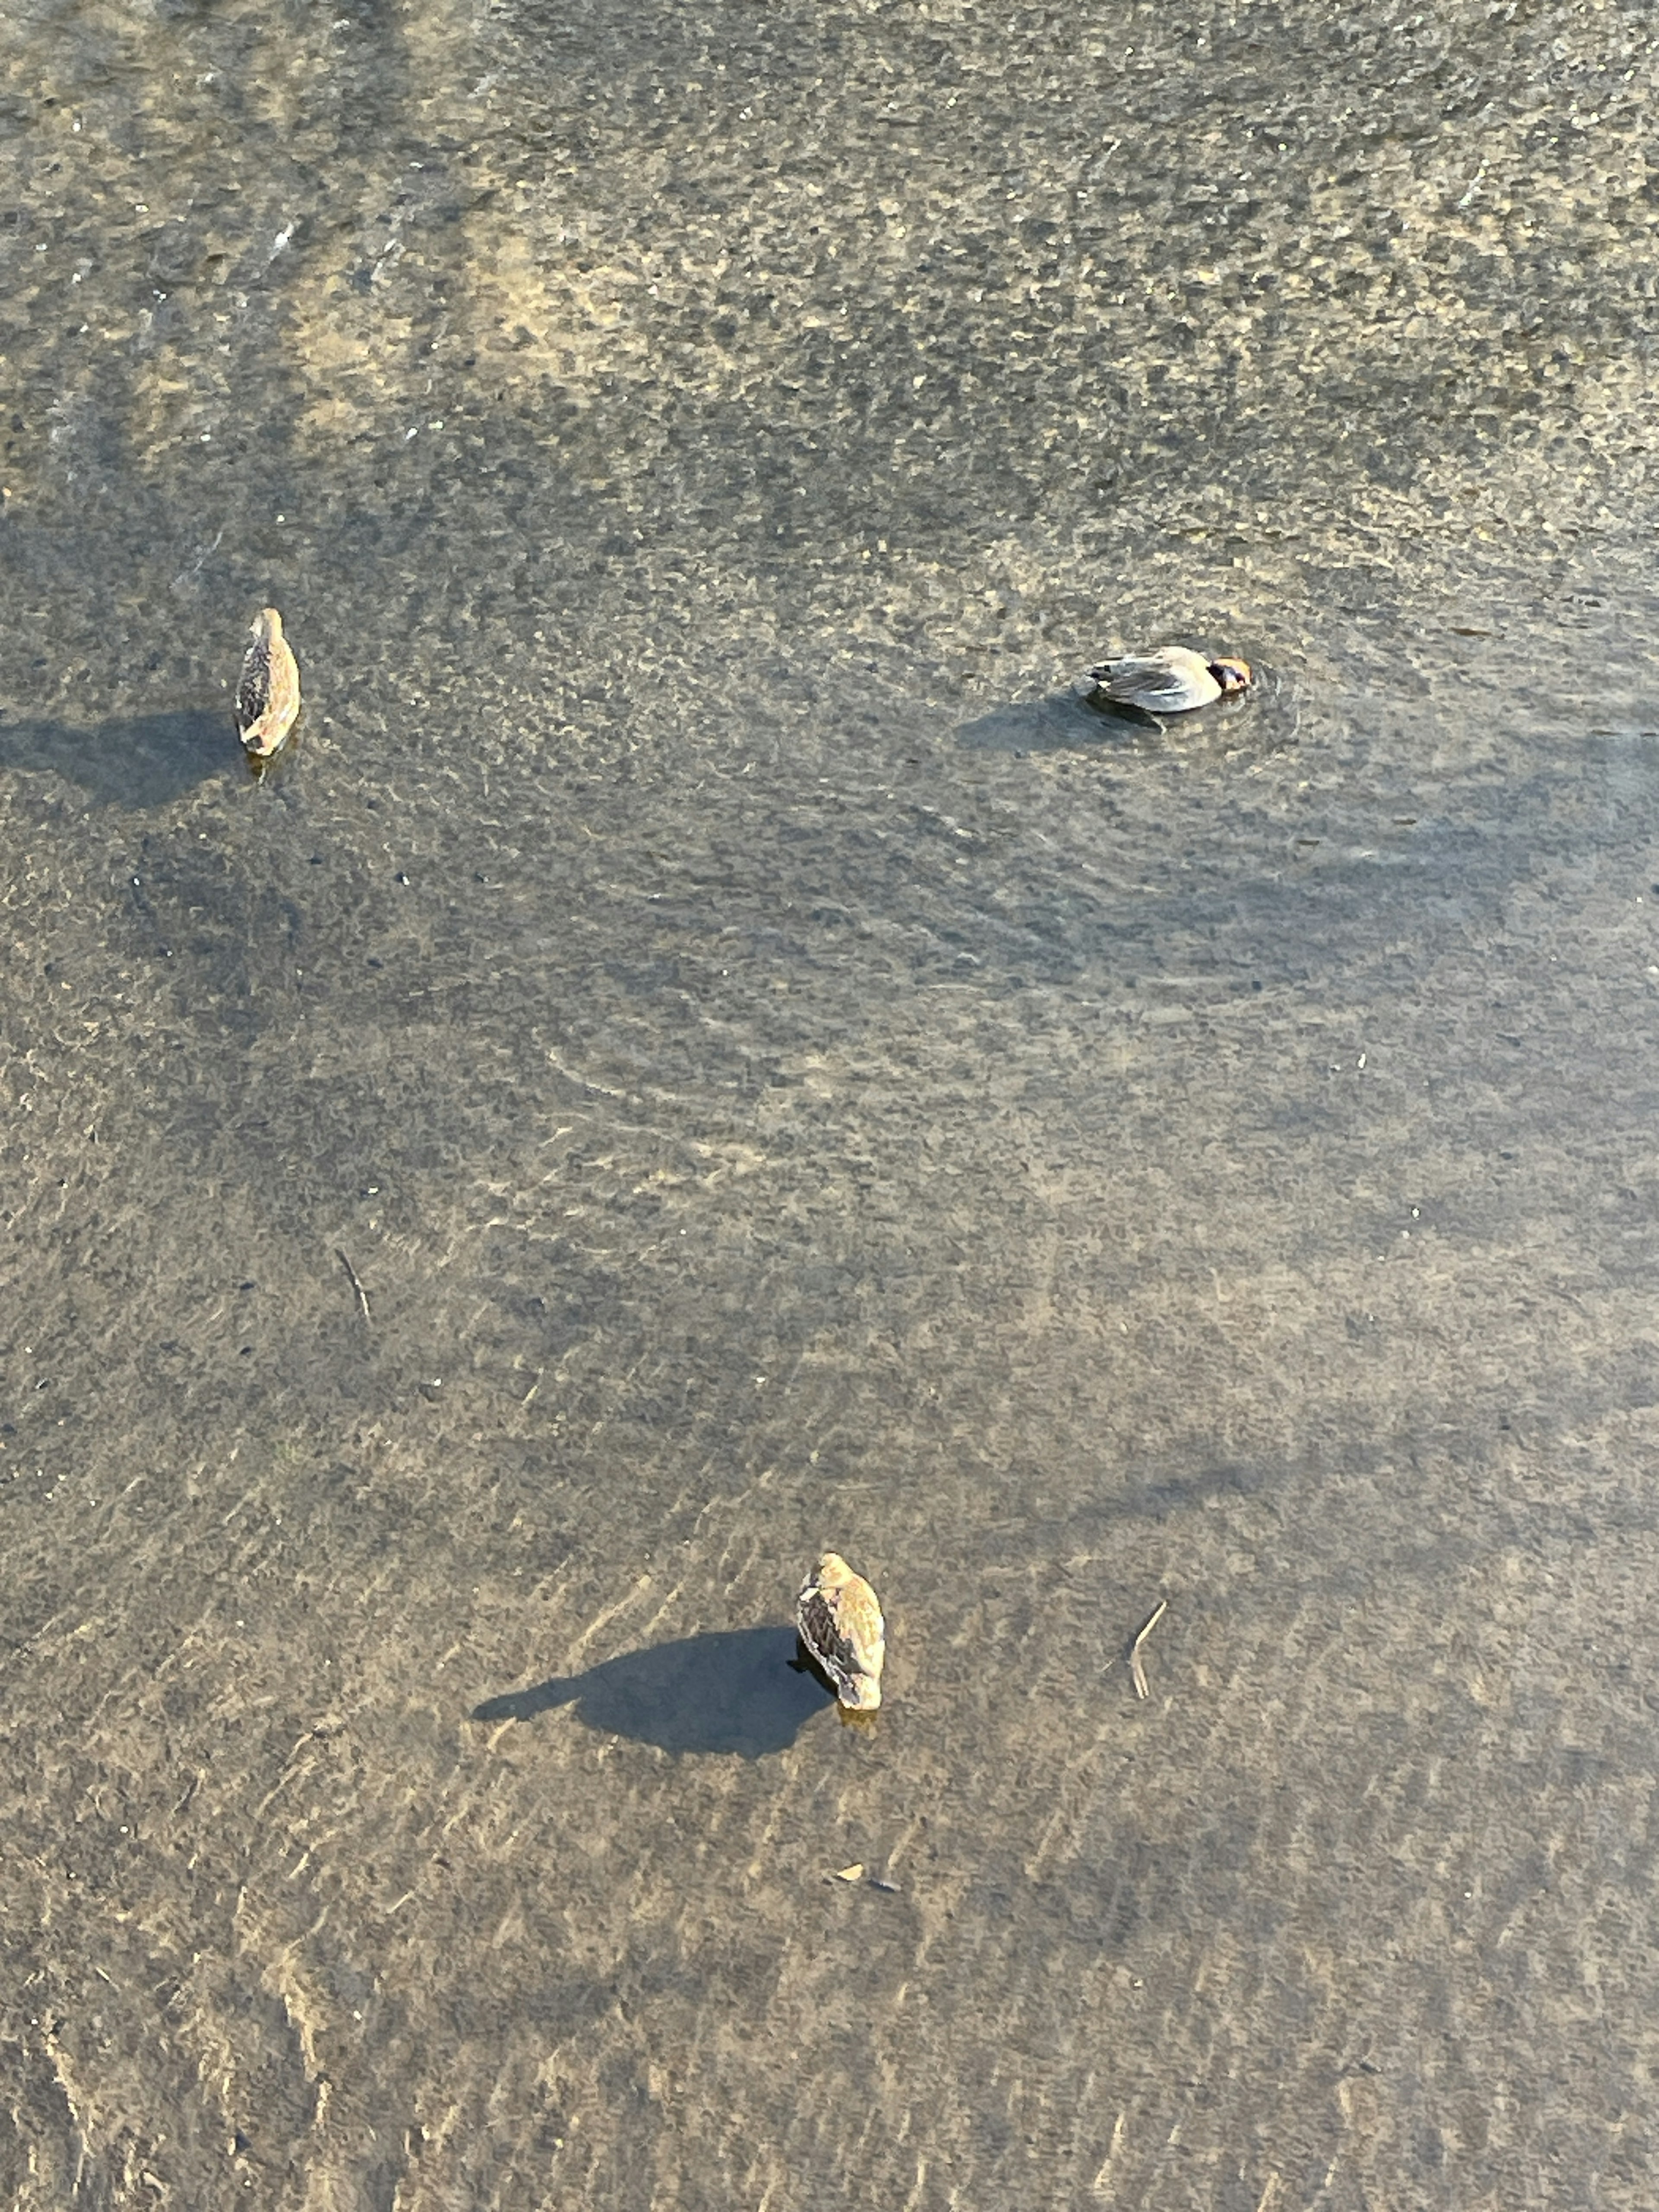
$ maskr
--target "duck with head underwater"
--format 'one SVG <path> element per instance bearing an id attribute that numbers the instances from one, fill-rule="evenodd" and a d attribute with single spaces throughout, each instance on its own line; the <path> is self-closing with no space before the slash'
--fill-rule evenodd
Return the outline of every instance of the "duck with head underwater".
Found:
<path id="1" fill-rule="evenodd" d="M 1127 708 L 1152 716 L 1194 711 L 1248 690 L 1254 680 L 1249 664 L 1233 656 L 1211 659 L 1188 647 L 1170 647 L 1106 661 L 1090 670 L 1088 678 L 1094 688 L 1089 697 L 1109 706 Z"/>

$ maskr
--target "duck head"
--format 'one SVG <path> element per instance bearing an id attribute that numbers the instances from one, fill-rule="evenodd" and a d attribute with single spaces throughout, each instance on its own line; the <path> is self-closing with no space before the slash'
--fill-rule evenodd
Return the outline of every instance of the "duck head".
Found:
<path id="1" fill-rule="evenodd" d="M 1249 664 L 1240 659 L 1218 659 L 1208 663 L 1209 672 L 1219 686 L 1224 696 L 1249 688 L 1253 680 L 1252 672 Z"/>

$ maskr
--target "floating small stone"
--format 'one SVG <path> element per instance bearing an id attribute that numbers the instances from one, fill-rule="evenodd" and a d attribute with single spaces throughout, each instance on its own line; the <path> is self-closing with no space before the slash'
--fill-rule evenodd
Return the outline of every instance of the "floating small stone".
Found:
<path id="1" fill-rule="evenodd" d="M 1152 714 L 1191 712 L 1249 688 L 1254 679 L 1249 664 L 1234 657 L 1210 660 L 1190 648 L 1175 647 L 1104 662 L 1088 672 L 1097 695 L 1110 704 L 1131 707 Z"/>
<path id="2" fill-rule="evenodd" d="M 881 1704 L 880 1678 L 884 1661 L 884 1621 L 874 1592 L 838 1553 L 824 1553 L 802 1586 L 798 1601 L 798 1629 L 803 1646 L 835 1688 L 842 1705 L 856 1711 L 873 1711 Z"/>
<path id="3" fill-rule="evenodd" d="M 273 607 L 262 610 L 252 626 L 252 641 L 245 657 L 235 695 L 234 713 L 240 738 L 250 757 L 264 761 L 274 755 L 286 740 L 299 714 L 301 701 L 299 674 L 295 657 L 284 635 L 281 615 Z"/>

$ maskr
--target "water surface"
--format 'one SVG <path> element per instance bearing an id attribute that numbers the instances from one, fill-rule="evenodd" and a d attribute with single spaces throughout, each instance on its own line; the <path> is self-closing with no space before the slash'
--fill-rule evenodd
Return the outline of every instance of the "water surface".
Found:
<path id="1" fill-rule="evenodd" d="M 1456 2207 L 1650 2203 L 1656 1337 L 1653 995 L 1659 979 L 1650 23 L 1636 8 L 977 7 L 81 6 L 20 0 L 0 51 L 4 520 L 0 523 L 6 1634 L 3 2176 L 19 2206 L 690 2207 Z M 875 1729 L 848 1729 L 787 1660 L 793 1589 L 825 1543 L 871 1575 L 890 1619 L 890 1698 Z M 1258 662 L 1255 694 L 1163 735 L 1089 714 L 1071 680 L 1115 647 L 1182 638 Z M 276 603 L 296 642 L 308 707 L 292 756 L 253 783 L 227 720 L 246 623 Z M 1141 1702 L 1125 1648 L 1163 1595 Z"/>

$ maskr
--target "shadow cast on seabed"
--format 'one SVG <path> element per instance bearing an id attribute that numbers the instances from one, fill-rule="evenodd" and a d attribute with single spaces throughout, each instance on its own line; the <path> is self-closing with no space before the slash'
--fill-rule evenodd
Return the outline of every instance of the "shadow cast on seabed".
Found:
<path id="1" fill-rule="evenodd" d="M 788 1748 L 805 1721 L 835 1701 L 816 1673 L 797 1662 L 798 1641 L 793 1626 L 770 1626 L 700 1635 L 619 1656 L 575 1676 L 556 1678 L 489 1699 L 475 1708 L 471 1717 L 479 1722 L 525 1721 L 555 1706 L 573 1705 L 583 1723 L 594 1729 L 650 1743 L 672 1753 L 734 1753 L 751 1759 Z"/>
<path id="2" fill-rule="evenodd" d="M 96 803 L 141 809 L 168 804 L 203 783 L 240 769 L 242 757 L 228 710 L 186 709 L 144 716 L 117 718 L 86 727 L 47 719 L 15 720 L 0 715 L 0 767 L 53 773 L 77 785 Z"/>
<path id="3" fill-rule="evenodd" d="M 958 745 L 968 750 L 1011 753 L 1018 757 L 1076 750 L 1127 757 L 1166 750 L 1173 741 L 1222 753 L 1240 743 L 1247 729 L 1255 747 L 1272 750 L 1293 740 L 1298 726 L 1294 693 L 1270 672 L 1260 671 L 1250 690 L 1216 702 L 1201 712 L 1158 715 L 1132 706 L 1111 702 L 1079 685 L 1033 700 L 1006 702 L 971 720 L 957 725 L 952 733 Z M 1237 718 L 1247 712 L 1252 717 L 1247 726 Z"/>
<path id="4" fill-rule="evenodd" d="M 958 744 L 969 750 L 1010 752 L 1020 756 L 1044 752 L 1120 747 L 1158 732 L 1146 719 L 1138 721 L 1085 704 L 1082 694 L 1073 690 L 1048 695 L 1041 699 L 1002 704 L 972 720 L 957 725 L 952 732 Z"/>

